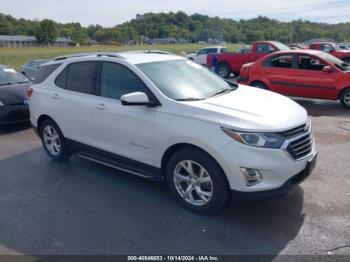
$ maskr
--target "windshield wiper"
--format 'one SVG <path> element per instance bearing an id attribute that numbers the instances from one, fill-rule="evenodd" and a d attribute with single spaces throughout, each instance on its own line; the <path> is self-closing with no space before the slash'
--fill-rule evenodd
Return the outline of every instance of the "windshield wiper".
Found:
<path id="1" fill-rule="evenodd" d="M 190 97 L 188 98 L 174 99 L 177 101 L 196 101 L 205 100 L 201 98 Z"/>
<path id="2" fill-rule="evenodd" d="M 209 97 L 212 97 L 222 94 L 233 91 L 235 89 L 231 88 L 225 88 L 221 89 L 218 91 L 210 95 Z"/>

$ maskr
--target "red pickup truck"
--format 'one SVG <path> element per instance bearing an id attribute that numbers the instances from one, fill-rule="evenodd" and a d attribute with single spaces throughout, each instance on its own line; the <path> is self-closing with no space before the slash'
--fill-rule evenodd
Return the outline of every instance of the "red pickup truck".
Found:
<path id="1" fill-rule="evenodd" d="M 316 50 L 320 50 L 328 53 L 342 60 L 347 63 L 350 63 L 350 50 L 343 50 L 338 47 L 335 43 L 329 42 L 316 42 L 318 43 L 314 43 L 309 46 L 309 49 Z"/>
<path id="2" fill-rule="evenodd" d="M 290 50 L 288 47 L 281 43 L 273 41 L 261 41 L 253 44 L 251 51 L 248 53 L 222 53 L 217 55 L 217 59 L 218 73 L 221 77 L 225 78 L 229 78 L 231 74 L 239 75 L 240 70 L 243 65 L 250 62 L 254 62 L 263 57 L 271 53 L 278 51 L 285 51 Z M 207 55 L 207 65 L 209 69 L 212 64 L 212 55 Z"/>

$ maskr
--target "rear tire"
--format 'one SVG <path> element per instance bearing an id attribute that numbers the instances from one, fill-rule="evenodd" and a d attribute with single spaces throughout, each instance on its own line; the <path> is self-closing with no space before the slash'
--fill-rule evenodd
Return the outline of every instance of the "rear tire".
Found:
<path id="1" fill-rule="evenodd" d="M 61 131 L 57 125 L 54 121 L 50 119 L 45 119 L 41 124 L 39 128 L 40 135 L 43 145 L 44 148 L 46 152 L 53 160 L 58 161 L 64 161 L 69 159 L 71 155 L 70 151 L 68 147 L 65 139 Z"/>
<path id="2" fill-rule="evenodd" d="M 343 107 L 347 109 L 350 109 L 350 88 L 347 88 L 343 90 L 340 96 L 340 101 Z"/>
<path id="3" fill-rule="evenodd" d="M 259 81 L 255 81 L 251 83 L 250 86 L 255 87 L 261 89 L 268 90 L 268 88 L 263 82 Z"/>
<path id="4" fill-rule="evenodd" d="M 167 165 L 166 174 L 167 182 L 172 193 L 182 205 L 191 210 L 198 213 L 212 213 L 217 211 L 224 207 L 228 200 L 229 196 L 229 186 L 225 174 L 215 160 L 203 151 L 195 148 L 185 148 L 175 153 L 170 159 Z"/>
<path id="5" fill-rule="evenodd" d="M 232 72 L 231 67 L 230 69 L 229 63 L 228 65 L 225 61 L 224 63 L 220 63 L 218 66 L 218 75 L 223 78 L 228 79 L 230 76 Z"/>

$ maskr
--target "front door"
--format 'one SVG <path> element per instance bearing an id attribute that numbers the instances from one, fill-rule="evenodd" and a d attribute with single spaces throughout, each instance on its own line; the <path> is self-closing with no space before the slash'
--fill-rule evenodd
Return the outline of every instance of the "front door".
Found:
<path id="1" fill-rule="evenodd" d="M 116 155 L 148 164 L 153 166 L 154 136 L 154 122 L 156 114 L 156 109 L 143 106 L 125 106 L 121 104 L 120 97 L 125 94 L 136 92 L 143 92 L 147 94 L 150 92 L 146 86 L 140 78 L 126 66 L 113 62 L 102 62 L 100 82 L 100 96 L 95 99 L 93 110 L 93 120 L 97 144 L 98 148 Z"/>
<path id="2" fill-rule="evenodd" d="M 334 99 L 337 92 L 335 82 L 337 73 L 335 69 L 333 72 L 325 72 L 321 70 L 326 66 L 331 66 L 326 62 L 317 57 L 311 55 L 305 54 L 300 54 L 297 58 L 297 67 L 295 70 L 295 86 L 292 91 L 292 95 L 295 96 L 315 98 Z"/>

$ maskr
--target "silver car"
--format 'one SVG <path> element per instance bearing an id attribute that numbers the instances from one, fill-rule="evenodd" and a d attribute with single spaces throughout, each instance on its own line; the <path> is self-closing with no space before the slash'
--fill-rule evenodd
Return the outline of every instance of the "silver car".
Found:
<path id="1" fill-rule="evenodd" d="M 49 61 L 51 61 L 47 59 L 41 59 L 37 60 L 33 60 L 29 61 L 21 67 L 21 73 L 31 80 L 34 80 L 38 71 L 41 65 Z"/>

